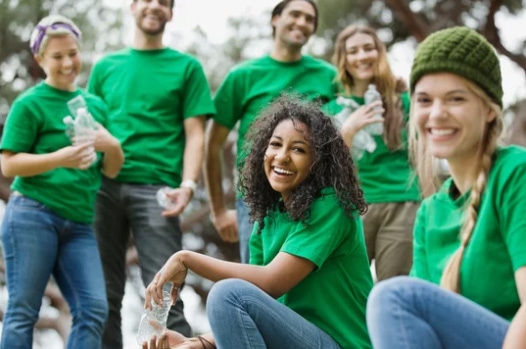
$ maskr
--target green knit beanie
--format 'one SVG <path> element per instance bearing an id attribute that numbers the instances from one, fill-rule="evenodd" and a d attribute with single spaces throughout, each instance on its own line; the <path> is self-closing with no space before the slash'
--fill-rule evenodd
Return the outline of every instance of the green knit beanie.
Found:
<path id="1" fill-rule="evenodd" d="M 413 92 L 417 81 L 426 74 L 437 72 L 449 72 L 465 78 L 473 82 L 485 91 L 498 105 L 502 107 L 502 98 L 503 94 L 501 73 L 499 60 L 494 49 L 486 39 L 475 31 L 466 27 L 455 27 L 435 32 L 428 37 L 418 46 L 413 63 L 410 76 L 410 88 Z"/>

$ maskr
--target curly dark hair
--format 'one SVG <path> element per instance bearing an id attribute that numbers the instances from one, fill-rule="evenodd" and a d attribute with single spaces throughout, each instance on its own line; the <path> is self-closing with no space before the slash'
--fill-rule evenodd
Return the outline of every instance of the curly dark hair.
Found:
<path id="1" fill-rule="evenodd" d="M 292 192 L 287 200 L 285 209 L 293 220 L 305 222 L 310 216 L 310 207 L 313 201 L 319 197 L 323 188 L 330 187 L 334 188 L 341 206 L 349 217 L 353 217 L 357 212 L 361 214 L 366 213 L 367 207 L 363 197 L 363 193 L 358 184 L 352 159 L 350 153 L 332 119 L 322 112 L 318 103 L 310 102 L 300 99 L 297 95 L 284 94 L 271 104 L 258 118 L 252 125 L 248 134 L 245 149 L 246 156 L 243 166 L 239 170 L 239 189 L 250 210 L 251 220 L 259 223 L 260 231 L 264 225 L 263 219 L 270 212 L 280 208 L 281 194 L 271 187 L 264 170 L 264 158 L 271 137 L 277 125 L 284 120 L 290 119 L 294 122 L 304 123 L 310 130 L 310 145 L 312 150 L 313 160 L 308 177 Z"/>

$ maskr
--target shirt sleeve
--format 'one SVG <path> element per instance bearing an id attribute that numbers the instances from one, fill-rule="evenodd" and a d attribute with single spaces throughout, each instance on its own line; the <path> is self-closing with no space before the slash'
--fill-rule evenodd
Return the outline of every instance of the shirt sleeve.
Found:
<path id="1" fill-rule="evenodd" d="M 214 98 L 214 102 L 217 112 L 214 118 L 214 121 L 223 126 L 229 129 L 233 129 L 237 122 L 241 118 L 242 108 L 241 103 L 242 105 L 241 97 L 236 94 L 236 90 L 238 93 L 242 88 L 237 82 L 236 73 L 230 72 L 226 77 L 218 89 Z"/>
<path id="2" fill-rule="evenodd" d="M 517 166 L 506 181 L 503 188 L 500 192 L 502 193 L 500 201 L 496 204 L 502 209 L 499 210 L 501 218 L 501 230 L 508 249 L 514 271 L 526 265 L 526 220 L 524 216 L 524 204 L 526 201 L 526 164 L 523 163 Z"/>
<path id="3" fill-rule="evenodd" d="M 418 278 L 430 281 L 431 278 L 428 267 L 427 255 L 425 241 L 425 229 L 426 225 L 425 218 L 425 207 L 426 207 L 423 203 L 422 206 L 418 209 L 414 226 L 413 253 L 413 263 L 410 275 Z"/>
<path id="4" fill-rule="evenodd" d="M 19 152 L 30 152 L 33 147 L 37 137 L 38 127 L 38 120 L 25 101 L 14 101 L 7 118 L 2 137 L 1 150 L 7 150 L 18 153 Z"/>
<path id="5" fill-rule="evenodd" d="M 356 220 L 361 218 L 352 219 L 347 216 L 336 200 L 335 195 L 325 196 L 323 200 L 319 199 L 311 205 L 311 216 L 305 223 L 299 222 L 294 230 L 289 233 L 281 249 L 281 251 L 309 260 L 319 268 L 321 267 L 328 258 L 347 253 L 353 246 L 342 247 L 345 241 L 360 241 L 355 236 L 360 233 Z"/>
<path id="6" fill-rule="evenodd" d="M 210 88 L 202 67 L 200 63 L 196 60 L 192 60 L 187 73 L 183 97 L 183 115 L 185 119 L 204 115 L 209 116 L 215 114 L 215 108 L 211 96 Z"/>

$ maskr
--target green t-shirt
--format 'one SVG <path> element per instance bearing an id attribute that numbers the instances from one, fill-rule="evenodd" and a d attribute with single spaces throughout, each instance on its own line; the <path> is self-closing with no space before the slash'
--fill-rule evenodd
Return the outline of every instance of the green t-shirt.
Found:
<path id="1" fill-rule="evenodd" d="M 514 276 L 516 270 L 526 265 L 526 221 L 523 208 L 526 201 L 526 149 L 513 146 L 499 149 L 488 179 L 487 187 L 482 197 L 476 224 L 462 261 L 460 284 L 462 295 L 507 319 L 511 319 L 521 305 Z M 469 198 L 469 192 L 456 199 L 451 198 L 450 191 L 454 183 L 449 178 L 443 185 L 439 192 L 424 200 L 418 212 L 414 232 L 414 260 L 411 275 L 439 284 L 443 271 L 451 256 L 459 246 L 459 236 L 461 227 L 464 221 L 464 207 Z"/>
<path id="2" fill-rule="evenodd" d="M 128 48 L 109 55 L 98 61 L 92 70 L 88 90 L 101 97 L 109 107 L 109 120 L 108 129 L 120 141 L 125 157 L 125 162 L 116 180 L 122 182 L 152 184 L 164 184 L 177 188 L 181 182 L 185 142 L 184 119 L 204 115 L 209 115 L 215 112 L 208 84 L 200 63 L 193 57 L 168 48 L 156 50 L 136 50 Z"/>
<path id="3" fill-rule="evenodd" d="M 292 289 L 278 300 L 327 333 L 343 348 L 354 349 L 371 348 L 366 325 L 365 310 L 367 298 L 373 284 L 364 243 L 362 223 L 360 217 L 350 219 L 341 207 L 333 189 L 328 187 L 322 191 L 322 196 L 312 203 L 310 218 L 304 223 L 292 221 L 287 214 L 275 210 L 264 219 L 265 225 L 259 234 L 253 233 L 250 242 L 250 264 L 268 265 L 280 251 L 310 260 L 317 268 Z M 253 232 L 258 230 L 257 222 Z"/>
<path id="4" fill-rule="evenodd" d="M 252 123 L 260 113 L 267 106 L 283 92 L 295 92 L 311 100 L 319 100 L 325 103 L 333 99 L 336 92 L 336 86 L 334 82 L 336 75 L 336 69 L 327 62 L 308 56 L 304 56 L 297 62 L 278 62 L 269 56 L 261 58 L 245 62 L 233 68 L 222 83 L 217 92 L 214 99 L 217 113 L 213 120 L 229 129 L 233 129 L 239 120 L 239 133 L 237 143 L 237 163 L 239 167 L 245 155 L 242 151 L 246 135 Z"/>
<path id="5" fill-rule="evenodd" d="M 420 201 L 421 198 L 418 186 L 418 182 L 414 176 L 409 161 L 409 157 L 407 143 L 407 126 L 402 127 L 402 140 L 403 144 L 401 148 L 393 151 L 388 148 L 384 140 L 382 135 L 372 135 L 377 145 L 375 150 L 370 153 L 365 151 L 363 156 L 356 161 L 359 180 L 367 203 L 380 203 L 414 201 Z M 401 93 L 402 104 L 405 116 L 404 123 L 407 124 L 409 116 L 410 100 L 408 92 Z M 329 109 L 334 115 L 344 108 L 336 104 L 335 100 L 330 103 Z M 360 106 L 365 104 L 364 97 L 350 96 Z"/>
<path id="6" fill-rule="evenodd" d="M 0 149 L 20 153 L 43 154 L 51 153 L 72 144 L 66 133 L 66 126 L 63 121 L 64 117 L 71 114 L 67 106 L 67 102 L 77 96 L 82 95 L 89 111 L 97 122 L 103 125 L 107 124 L 107 108 L 99 98 L 79 89 L 73 92 L 56 89 L 43 82 L 20 94 L 12 105 L 8 115 L 3 133 Z M 38 175 L 25 177 L 16 176 L 11 188 L 41 203 L 65 219 L 78 222 L 89 223 L 93 222 L 94 204 L 96 193 L 100 185 L 101 175 L 101 157 L 99 153 L 98 159 L 89 169 L 84 170 L 65 168 L 56 168 L 52 170 Z"/>

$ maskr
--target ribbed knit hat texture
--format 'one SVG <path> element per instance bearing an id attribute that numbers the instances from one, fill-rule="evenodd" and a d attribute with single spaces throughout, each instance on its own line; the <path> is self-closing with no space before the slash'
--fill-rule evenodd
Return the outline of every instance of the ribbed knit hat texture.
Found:
<path id="1" fill-rule="evenodd" d="M 473 30 L 466 27 L 454 27 L 435 32 L 429 36 L 418 46 L 413 63 L 410 76 L 410 89 L 414 92 L 415 85 L 421 77 L 427 74 L 437 72 L 449 72 L 465 78 L 473 82 L 485 91 L 496 103 L 502 107 L 502 98 L 503 94 L 501 72 L 499 60 L 494 48 L 484 37 Z"/>

